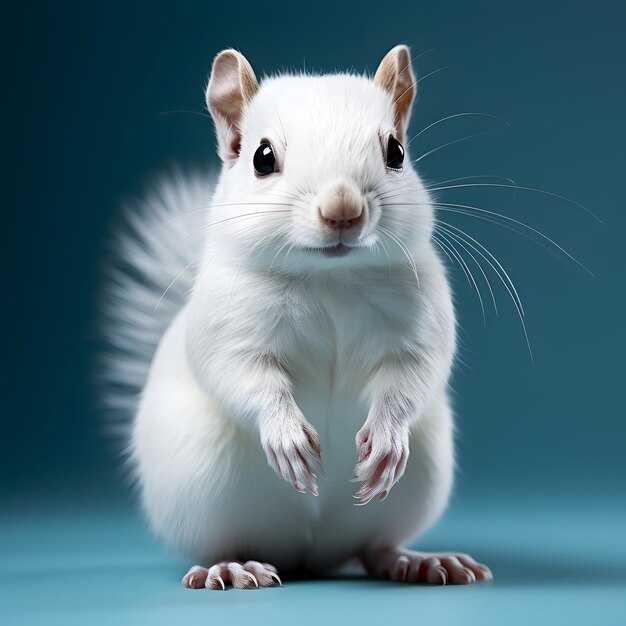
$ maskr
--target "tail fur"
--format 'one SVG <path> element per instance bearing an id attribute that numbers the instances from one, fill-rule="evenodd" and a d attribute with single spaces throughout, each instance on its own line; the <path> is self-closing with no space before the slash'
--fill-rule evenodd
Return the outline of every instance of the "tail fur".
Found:
<path id="1" fill-rule="evenodd" d="M 204 227 L 213 189 L 214 177 L 196 174 L 191 176 L 176 172 L 158 180 L 144 197 L 127 204 L 110 243 L 110 257 L 105 266 L 106 279 L 101 310 L 102 315 L 101 328 L 105 343 L 100 379 L 104 386 L 103 398 L 112 432 L 123 436 L 127 434 L 158 343 L 170 323 L 185 303 L 191 290 L 202 251 Z"/>

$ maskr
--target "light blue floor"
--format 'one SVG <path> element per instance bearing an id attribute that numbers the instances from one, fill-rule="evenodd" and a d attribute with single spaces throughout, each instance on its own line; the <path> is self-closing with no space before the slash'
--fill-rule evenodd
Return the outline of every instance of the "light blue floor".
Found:
<path id="1" fill-rule="evenodd" d="M 287 582 L 283 588 L 248 591 L 231 590 L 225 593 L 185 590 L 179 582 L 187 564 L 169 555 L 147 535 L 143 522 L 124 507 L 86 502 L 72 506 L 16 505 L 3 512 L 0 522 L 0 623 L 4 626 L 44 624 L 72 625 L 251 624 L 293 624 L 297 626 L 343 624 L 389 626 L 393 624 L 463 624 L 596 626 L 626 624 L 626 504 L 602 498 L 581 501 L 519 498 L 515 503 L 495 497 L 453 502 L 444 520 L 420 543 L 423 548 L 468 551 L 492 567 L 495 581 L 466 587 L 431 588 L 357 579 Z"/>

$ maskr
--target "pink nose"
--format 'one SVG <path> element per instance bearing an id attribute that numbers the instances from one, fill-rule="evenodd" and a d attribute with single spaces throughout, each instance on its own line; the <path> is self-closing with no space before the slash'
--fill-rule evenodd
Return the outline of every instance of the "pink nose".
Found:
<path id="1" fill-rule="evenodd" d="M 318 210 L 321 223 L 334 230 L 341 229 L 349 229 L 360 224 L 364 221 L 364 208 L 361 193 L 357 185 L 351 181 L 339 179 L 330 184 L 320 192 Z"/>
<path id="2" fill-rule="evenodd" d="M 330 228 L 335 229 L 344 228 L 348 229 L 357 224 L 361 221 L 361 215 L 352 218 L 346 219 L 345 217 L 335 218 L 334 217 L 324 218 L 326 223 Z"/>

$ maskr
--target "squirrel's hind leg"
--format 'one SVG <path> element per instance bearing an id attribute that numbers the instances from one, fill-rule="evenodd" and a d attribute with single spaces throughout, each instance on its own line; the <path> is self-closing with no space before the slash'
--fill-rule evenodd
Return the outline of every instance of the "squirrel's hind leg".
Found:
<path id="1" fill-rule="evenodd" d="M 476 561 L 470 555 L 455 553 L 429 553 L 393 548 L 380 548 L 365 553 L 362 558 L 362 562 L 369 575 L 376 578 L 389 579 L 397 582 L 433 584 L 437 585 L 454 584 L 467 584 L 482 580 L 492 580 L 492 572 L 487 566 Z"/>
<path id="2" fill-rule="evenodd" d="M 203 588 L 215 590 L 225 590 L 229 586 L 240 589 L 247 589 L 267 587 L 282 584 L 275 567 L 269 564 L 255 561 L 249 561 L 242 563 L 234 562 L 222 562 L 207 568 L 197 565 L 191 568 L 182 580 L 184 586 L 191 589 L 198 589 Z"/>

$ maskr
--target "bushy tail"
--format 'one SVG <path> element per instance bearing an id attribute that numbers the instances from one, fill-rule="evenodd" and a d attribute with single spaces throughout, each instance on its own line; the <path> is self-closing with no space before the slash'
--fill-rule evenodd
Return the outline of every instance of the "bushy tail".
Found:
<path id="1" fill-rule="evenodd" d="M 100 381 L 104 383 L 103 401 L 108 414 L 110 429 L 120 435 L 126 434 L 137 406 L 140 393 L 146 381 L 151 361 L 163 333 L 184 304 L 190 292 L 202 252 L 203 233 L 213 188 L 214 177 L 174 173 L 159 180 L 143 198 L 128 203 L 112 238 L 109 257 L 105 269 L 106 280 L 101 309 L 102 317 L 101 328 L 105 342 Z"/>

